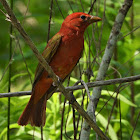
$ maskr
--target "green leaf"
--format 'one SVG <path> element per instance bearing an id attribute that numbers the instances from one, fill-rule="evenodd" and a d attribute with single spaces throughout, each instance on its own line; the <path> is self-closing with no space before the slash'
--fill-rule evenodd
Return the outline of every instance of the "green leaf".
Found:
<path id="1" fill-rule="evenodd" d="M 109 137 L 110 135 L 111 140 L 118 140 L 117 136 L 112 126 L 109 124 L 108 128 L 108 132 L 107 130 Z M 100 114 L 98 114 L 96 118 L 97 118 L 97 119 L 101 124 L 105 129 L 108 123 L 108 120 L 105 118 Z M 97 112 L 96 111 L 96 113 L 97 113 Z"/>
<path id="2" fill-rule="evenodd" d="M 123 102 L 131 106 L 136 107 L 137 107 L 137 105 L 133 103 L 124 96 L 120 94 L 118 94 L 117 99 L 119 99 Z M 102 95 L 111 96 L 115 98 L 117 93 L 115 92 L 110 91 L 102 90 Z"/>

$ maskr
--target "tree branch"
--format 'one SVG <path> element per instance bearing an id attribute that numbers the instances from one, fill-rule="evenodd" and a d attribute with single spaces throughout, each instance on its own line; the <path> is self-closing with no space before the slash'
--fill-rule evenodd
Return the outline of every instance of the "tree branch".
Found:
<path id="1" fill-rule="evenodd" d="M 62 90 L 62 92 L 66 98 L 67 99 L 71 102 L 72 106 L 79 112 L 79 114 L 83 116 L 83 117 L 90 126 L 91 127 L 93 128 L 96 133 L 98 133 L 98 135 L 102 137 L 102 138 L 107 140 L 108 139 L 107 137 L 101 130 L 93 121 L 80 105 L 78 103 L 75 99 L 75 98 L 72 94 L 68 93 L 68 92 L 60 82 L 59 80 L 51 68 L 39 52 L 36 48 L 34 44 L 22 27 L 20 23 L 16 18 L 13 12 L 10 8 L 6 1 L 7 0 L 0 0 L 0 1 L 7 12 L 8 13 L 7 17 L 8 21 L 10 21 L 13 25 L 13 26 L 17 28 L 17 29 L 20 33 L 26 42 L 32 50 L 39 61 L 39 62 L 44 68 L 52 78 L 56 86 L 57 85 L 59 88 L 61 92 Z"/>
<path id="2" fill-rule="evenodd" d="M 102 59 L 96 80 L 99 81 L 104 80 L 107 71 L 113 54 L 115 45 L 117 41 L 118 37 L 119 34 L 124 20 L 127 13 L 133 2 L 133 0 L 124 0 L 124 2 L 119 11 L 117 16 L 116 17 L 113 27 L 111 31 L 109 39 L 107 44 L 106 47 L 104 55 Z M 93 91 L 92 98 L 92 99 L 94 103 L 93 109 L 94 107 L 94 112 L 92 112 L 92 104 L 90 101 L 87 108 L 87 111 L 90 117 L 93 119 L 94 115 L 92 114 L 95 112 L 99 99 L 101 95 L 101 87 L 95 87 Z M 90 128 L 89 124 L 88 124 L 84 121 L 81 132 L 80 140 L 88 140 L 89 138 L 90 132 Z"/>
<path id="3" fill-rule="evenodd" d="M 99 81 L 87 83 L 86 84 L 88 88 L 92 88 L 94 87 L 101 86 L 110 85 L 123 83 L 130 82 L 138 80 L 140 80 L 140 75 L 136 75 L 136 76 L 127 77 L 123 78 L 112 79 L 104 81 Z M 0 98 L 7 97 L 13 97 L 18 96 L 31 95 L 31 91 L 19 91 L 21 92 L 6 93 L 0 93 Z M 69 91 L 80 90 L 78 89 L 82 89 L 86 88 L 82 85 L 75 85 L 77 86 L 66 87 L 65 89 Z M 59 88 L 57 91 L 56 89 L 56 92 L 60 92 Z"/>

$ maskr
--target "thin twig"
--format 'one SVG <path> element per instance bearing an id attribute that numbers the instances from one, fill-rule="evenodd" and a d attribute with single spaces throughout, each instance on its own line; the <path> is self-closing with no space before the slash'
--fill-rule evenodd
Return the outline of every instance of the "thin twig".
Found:
<path id="1" fill-rule="evenodd" d="M 111 96 L 110 97 L 105 103 L 102 107 L 97 113 L 96 116 L 100 113 L 103 109 L 113 97 L 113 96 L 116 91 L 115 90 L 113 94 L 108 93 L 110 92 L 107 93 Z M 125 89 L 125 88 L 129 86 L 129 84 L 125 84 L 121 86 L 124 88 L 120 90 L 120 92 Z"/>
<path id="2" fill-rule="evenodd" d="M 24 21 L 25 19 L 25 18 L 28 12 L 29 8 L 30 0 L 28 0 L 27 6 L 26 10 L 24 14 Z"/>
<path id="3" fill-rule="evenodd" d="M 64 98 L 64 103 L 62 112 L 61 116 L 62 114 L 61 121 L 61 135 L 60 136 L 61 140 L 63 139 L 63 130 L 64 118 L 65 106 L 66 102 L 66 98 Z M 70 77 L 69 75 L 68 80 L 67 86 L 69 86 L 70 81 Z"/>
<path id="4" fill-rule="evenodd" d="M 81 81 L 81 82 L 83 85 L 87 93 L 90 100 L 91 100 L 90 92 L 86 83 L 82 80 Z"/>
<path id="5" fill-rule="evenodd" d="M 68 136 L 66 128 L 68 127 L 66 127 L 67 125 L 68 120 L 70 109 L 70 105 L 69 103 L 68 113 L 67 114 L 65 126 L 65 134 L 68 139 L 72 140 L 73 139 Z"/>
<path id="6" fill-rule="evenodd" d="M 123 39 L 127 36 L 131 34 L 135 31 L 140 28 L 140 26 L 137 27 L 122 37 L 123 38 L 118 39 L 118 41 L 122 40 Z"/>
<path id="7" fill-rule="evenodd" d="M 120 120 L 120 139 L 122 140 L 122 124 L 121 119 L 122 121 L 121 112 L 121 107 L 120 98 L 119 101 L 119 108 Z"/>
<path id="8" fill-rule="evenodd" d="M 70 2 L 68 1 L 70 0 L 67 0 L 68 4 L 69 4 L 70 8 L 74 14 L 74 11 L 72 7 Z"/>
<path id="9" fill-rule="evenodd" d="M 3 78 L 5 75 L 5 74 L 7 71 L 13 60 L 14 55 L 15 53 L 15 51 L 17 47 L 16 45 L 13 51 L 13 53 L 10 60 L 9 61 L 9 62 L 2 75 L 0 79 L 0 83 L 1 82 Z"/>
<path id="10" fill-rule="evenodd" d="M 82 100 L 81 105 L 83 108 L 84 104 L 84 99 L 86 92 L 85 90 L 83 94 L 83 89 L 82 92 Z M 81 117 L 79 113 L 77 120 L 77 124 L 76 128 L 77 126 L 77 132 L 78 130 L 80 120 L 80 116 Z M 80 139 L 80 132 L 79 134 L 79 138 L 77 139 Z M 82 126 L 82 122 L 83 122 L 82 120 L 81 124 Z M 83 121 L 83 118 L 82 119 Z"/>
<path id="11" fill-rule="evenodd" d="M 43 126 L 40 127 L 41 135 L 41 140 L 43 140 Z"/>
<path id="12" fill-rule="evenodd" d="M 47 38 L 47 42 L 48 44 L 50 34 L 50 30 L 51 22 L 52 14 L 53 4 L 53 0 L 51 0 L 51 1 L 50 14 L 49 19 L 48 32 Z"/>
<path id="13" fill-rule="evenodd" d="M 110 123 L 111 117 L 113 113 L 114 108 L 117 102 L 117 98 L 120 91 L 121 85 L 119 85 L 116 92 L 116 96 L 113 104 L 112 107 L 110 114 L 108 118 L 108 121 L 105 132 L 106 134 Z M 114 93 L 115 93 L 115 92 L 114 91 Z"/>
<path id="14" fill-rule="evenodd" d="M 8 97 L 8 104 L 7 117 L 8 115 L 7 122 L 7 140 L 10 140 L 10 112 L 11 106 L 10 97 Z M 8 83 L 8 91 L 10 94 L 11 90 L 11 82 L 12 70 L 12 66 L 10 62 L 9 64 L 9 68 Z M 13 39 L 11 37 L 11 36 L 10 36 L 9 51 L 9 61 L 12 61 L 12 55 L 13 57 L 12 53 L 12 50 L 13 46 L 12 45 Z M 12 35 L 13 29 L 13 27 L 11 23 L 10 26 L 10 35 L 11 35 Z M 10 0 L 10 7 L 13 11 L 13 0 Z"/>
<path id="15" fill-rule="evenodd" d="M 108 85 L 112 85 L 122 83 L 130 82 L 140 80 L 140 75 L 135 75 L 137 76 L 132 76 L 123 78 L 109 79 L 111 80 L 102 81 L 98 81 L 94 82 L 86 83 L 88 88 L 103 86 Z M 26 95 L 30 95 L 31 93 L 31 91 L 19 91 L 21 92 L 6 93 L 0 93 L 0 98 L 7 97 L 22 96 Z M 86 88 L 82 85 L 75 85 L 77 86 L 66 87 L 65 89 L 69 91 L 80 90 L 78 89 L 82 89 Z M 56 90 L 56 92 L 58 92 L 61 90 Z"/>
<path id="16" fill-rule="evenodd" d="M 64 18 L 62 19 L 65 19 L 60 7 L 57 0 L 55 0 L 58 8 L 60 12 L 62 17 Z"/>
<path id="17" fill-rule="evenodd" d="M 134 56 L 130 57 L 127 61 L 117 68 L 117 70 L 118 70 L 124 67 L 124 65 L 128 64 L 128 62 L 129 62 L 135 57 L 140 54 L 140 52 L 137 52 Z M 117 72 L 115 71 L 110 74 L 108 76 L 112 75 Z"/>
<path id="18" fill-rule="evenodd" d="M 75 110 L 76 109 L 72 108 L 73 112 L 73 122 L 74 134 L 74 140 L 76 140 L 77 132 L 76 121 L 75 114 Z"/>
<path id="19" fill-rule="evenodd" d="M 2 12 L 1 8 L 0 10 L 2 13 L 3 14 L 6 16 L 6 12 L 5 14 L 3 10 Z"/>
<path id="20" fill-rule="evenodd" d="M 60 136 L 61 140 L 63 139 L 63 130 L 64 118 L 65 106 L 66 102 L 66 98 L 65 97 L 64 102 L 62 113 L 61 124 L 61 135 Z"/>
<path id="21" fill-rule="evenodd" d="M 32 80 L 31 75 L 28 68 L 25 57 L 24 56 L 23 52 L 21 48 L 20 41 L 19 43 L 19 38 L 17 37 L 16 32 L 14 32 L 15 34 L 15 40 L 17 43 L 19 47 L 19 49 L 23 59 L 27 72 L 30 79 L 31 85 L 33 83 Z"/>
<path id="22" fill-rule="evenodd" d="M 81 81 L 81 82 L 83 85 L 87 93 L 89 100 L 90 98 L 91 104 L 91 108 L 92 106 L 93 107 L 93 103 L 92 98 L 91 100 L 90 92 L 86 83 L 82 80 Z M 94 108 L 92 108 L 92 113 L 93 111 L 93 109 Z M 96 122 L 96 120 L 93 121 Z M 93 114 L 93 115 L 94 115 L 95 114 Z"/>
<path id="23" fill-rule="evenodd" d="M 132 140 L 133 135 L 136 128 L 136 126 L 138 122 L 140 115 L 140 111 L 137 116 L 137 117 L 134 128 L 133 129 L 130 139 L 131 140 Z"/>
<path id="24" fill-rule="evenodd" d="M 81 0 L 80 1 L 81 6 L 82 8 L 83 13 L 84 11 L 84 7 Z"/>
<path id="25" fill-rule="evenodd" d="M 97 42 L 99 42 L 98 46 L 100 47 L 98 48 L 101 48 L 101 41 L 103 33 L 103 29 L 105 21 L 105 17 L 106 5 L 106 0 L 104 0 L 104 9 L 103 16 L 102 20 L 103 18 L 102 23 L 99 37 L 99 41 Z M 101 49 L 99 49 L 100 50 L 101 52 Z"/>
<path id="26" fill-rule="evenodd" d="M 94 0 L 92 4 L 88 13 L 89 15 L 93 10 L 94 5 L 96 1 L 97 0 Z"/>

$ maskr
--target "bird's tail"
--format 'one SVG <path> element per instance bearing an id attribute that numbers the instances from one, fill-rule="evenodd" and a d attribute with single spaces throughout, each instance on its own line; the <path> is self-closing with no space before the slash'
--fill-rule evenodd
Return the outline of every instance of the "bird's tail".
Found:
<path id="1" fill-rule="evenodd" d="M 34 100 L 34 94 L 33 94 L 30 99 L 30 100 L 27 105 L 20 117 L 19 116 L 18 124 L 23 126 L 28 124 L 30 122 L 32 126 L 43 126 L 45 125 L 46 117 L 46 101 L 47 101 L 45 96 L 43 96 L 35 105 Z"/>

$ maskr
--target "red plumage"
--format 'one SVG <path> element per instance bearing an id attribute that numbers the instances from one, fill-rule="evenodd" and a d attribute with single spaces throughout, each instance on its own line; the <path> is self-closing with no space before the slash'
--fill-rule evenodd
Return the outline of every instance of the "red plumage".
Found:
<path id="1" fill-rule="evenodd" d="M 60 79 L 64 80 L 71 72 L 81 57 L 84 46 L 84 37 L 83 39 L 84 32 L 88 25 L 94 22 L 100 21 L 102 19 L 101 18 L 83 13 L 79 12 L 80 13 L 74 13 L 70 15 L 66 18 L 62 24 L 60 31 L 48 42 L 47 46 L 43 52 L 43 56 L 49 64 L 53 70 L 56 75 L 60 77 Z M 20 125 L 27 125 L 30 121 L 32 126 L 43 126 L 45 125 L 46 115 L 46 101 L 50 98 L 54 91 L 55 91 L 56 87 L 53 86 L 53 81 L 49 76 L 48 74 L 40 64 L 39 63 L 36 71 L 34 83 L 32 89 L 32 94 L 30 99 L 24 111 L 20 117 L 18 121 L 19 126 Z"/>

